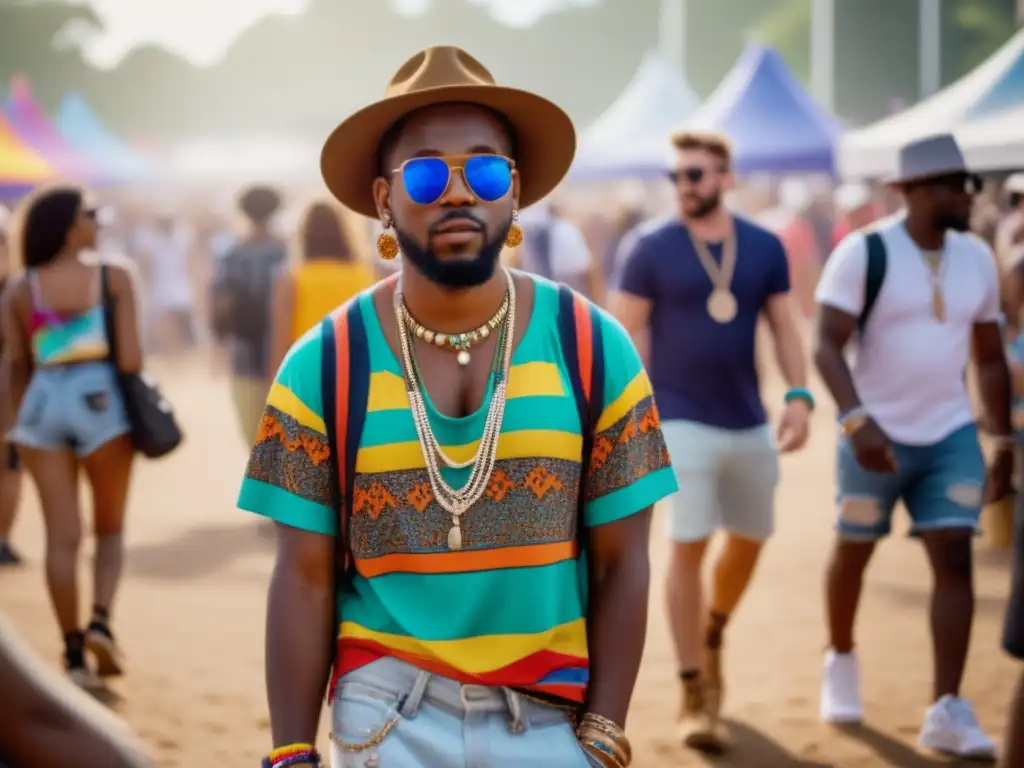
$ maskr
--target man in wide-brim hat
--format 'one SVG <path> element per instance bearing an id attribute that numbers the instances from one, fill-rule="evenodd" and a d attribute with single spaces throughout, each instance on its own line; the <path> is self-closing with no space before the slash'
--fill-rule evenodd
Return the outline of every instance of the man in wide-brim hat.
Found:
<path id="1" fill-rule="evenodd" d="M 838 407 L 840 435 L 837 457 L 837 537 L 828 568 L 826 586 L 830 647 L 826 654 L 820 716 L 831 723 L 859 722 L 863 715 L 853 629 L 865 571 L 876 544 L 890 532 L 894 507 L 901 500 L 911 520 L 910 534 L 922 541 L 933 572 L 930 624 L 935 662 L 933 687 L 918 740 L 919 747 L 966 757 L 992 758 L 996 750 L 961 690 L 973 618 L 972 544 L 985 498 L 1001 499 L 1010 493 L 1014 443 L 1010 421 L 1011 392 L 1000 327 L 999 286 L 993 254 L 983 241 L 969 232 L 973 197 L 980 189 L 980 180 L 970 173 L 954 136 L 943 134 L 908 143 L 900 152 L 898 172 L 888 180 L 905 197 L 905 212 L 847 236 L 830 256 L 817 289 L 818 315 L 815 362 Z M 987 426 L 997 449 L 988 469 L 979 444 L 978 431 L 965 380 L 969 359 L 974 362 Z M 851 364 L 844 355 L 844 348 L 856 333 L 857 355 Z"/>
<path id="2" fill-rule="evenodd" d="M 400 271 L 334 313 L 290 350 L 274 382 L 238 505 L 278 521 L 278 555 L 268 605 L 267 675 L 274 748 L 266 765 L 318 764 L 314 741 L 323 691 L 333 660 L 331 763 L 390 766 L 626 766 L 632 754 L 623 729 L 644 642 L 648 586 L 648 535 L 651 505 L 676 489 L 649 381 L 628 336 L 614 321 L 567 288 L 500 266 L 501 251 L 522 241 L 518 211 L 552 192 L 571 164 L 576 140 L 572 123 L 560 108 L 538 95 L 498 85 L 479 61 L 456 47 L 423 50 L 398 69 L 383 99 L 343 121 L 325 143 L 321 165 L 328 188 L 345 205 L 382 223 L 377 252 L 386 261 L 402 255 Z M 335 582 L 336 552 L 350 568 Z M 338 637 L 333 655 L 323 640 Z"/>

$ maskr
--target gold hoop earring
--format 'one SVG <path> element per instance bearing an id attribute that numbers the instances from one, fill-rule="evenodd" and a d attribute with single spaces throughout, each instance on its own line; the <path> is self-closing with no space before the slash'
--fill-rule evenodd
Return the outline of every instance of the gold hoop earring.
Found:
<path id="1" fill-rule="evenodd" d="M 518 210 L 513 209 L 512 222 L 509 228 L 506 236 L 505 245 L 510 248 L 517 248 L 523 241 L 523 228 L 518 224 L 519 216 Z"/>
<path id="2" fill-rule="evenodd" d="M 388 232 L 392 227 L 391 217 L 387 217 L 383 223 L 385 231 L 380 234 L 377 240 L 376 248 L 380 258 L 386 261 L 392 260 L 398 255 L 399 249 L 398 243 L 396 237 Z"/>

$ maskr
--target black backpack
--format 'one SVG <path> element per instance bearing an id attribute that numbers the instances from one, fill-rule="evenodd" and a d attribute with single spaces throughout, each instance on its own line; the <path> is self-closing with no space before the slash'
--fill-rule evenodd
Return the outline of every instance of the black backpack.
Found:
<path id="1" fill-rule="evenodd" d="M 229 335 L 255 346 L 261 346 L 266 342 L 270 323 L 270 302 L 273 280 L 286 259 L 284 244 L 274 241 L 241 244 L 225 255 L 223 278 L 219 283 L 217 301 L 221 308 L 215 314 L 215 332 L 219 335 Z"/>

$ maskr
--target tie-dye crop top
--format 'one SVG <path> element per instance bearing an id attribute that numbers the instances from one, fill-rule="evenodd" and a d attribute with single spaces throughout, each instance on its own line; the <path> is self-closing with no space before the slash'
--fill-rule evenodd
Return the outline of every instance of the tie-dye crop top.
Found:
<path id="1" fill-rule="evenodd" d="M 107 339 L 102 305 L 95 306 L 81 313 L 67 314 L 54 311 L 43 304 L 35 274 L 30 272 L 29 279 L 33 304 L 30 319 L 29 336 L 34 359 L 37 365 L 58 365 L 108 359 L 109 347 Z"/>

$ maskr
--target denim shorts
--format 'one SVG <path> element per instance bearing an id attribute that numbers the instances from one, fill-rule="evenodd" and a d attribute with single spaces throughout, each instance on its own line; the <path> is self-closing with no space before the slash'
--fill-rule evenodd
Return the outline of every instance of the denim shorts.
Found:
<path id="1" fill-rule="evenodd" d="M 922 446 L 893 443 L 897 469 L 894 474 L 880 474 L 862 468 L 858 463 L 849 440 L 841 437 L 838 447 L 837 470 L 838 491 L 837 504 L 838 510 L 837 531 L 846 539 L 872 540 L 890 533 L 893 508 L 902 499 L 912 521 L 911 535 L 938 529 L 969 529 L 976 532 L 984 499 L 986 468 L 974 423 L 955 431 L 936 444 Z"/>
<path id="2" fill-rule="evenodd" d="M 13 444 L 39 449 L 72 448 L 79 457 L 87 456 L 113 439 L 129 432 L 130 426 L 114 370 L 108 362 L 89 362 L 64 366 L 42 367 L 35 370 L 21 403 L 15 425 L 6 438 Z"/>

